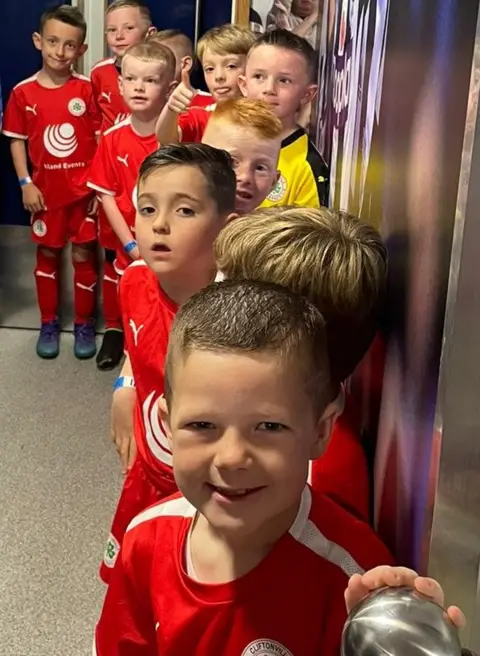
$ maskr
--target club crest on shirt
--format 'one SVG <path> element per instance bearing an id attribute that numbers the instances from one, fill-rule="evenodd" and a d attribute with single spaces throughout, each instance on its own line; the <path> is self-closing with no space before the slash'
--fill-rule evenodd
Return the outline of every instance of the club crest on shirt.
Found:
<path id="1" fill-rule="evenodd" d="M 47 232 L 47 227 L 45 221 L 41 220 L 42 219 L 38 219 L 33 222 L 32 228 L 33 232 L 36 236 L 40 238 L 45 236 Z"/>
<path id="2" fill-rule="evenodd" d="M 287 188 L 287 184 L 286 179 L 281 174 L 275 186 L 268 196 L 267 199 L 273 202 L 277 202 L 283 199 L 285 195 Z"/>
<path id="3" fill-rule="evenodd" d="M 104 561 L 105 565 L 109 568 L 113 568 L 115 564 L 118 554 L 120 550 L 120 545 L 116 538 L 111 534 L 110 534 L 104 556 Z"/>
<path id="4" fill-rule="evenodd" d="M 293 656 L 292 652 L 278 642 L 267 639 L 262 639 L 251 642 L 242 653 L 242 656 Z"/>
<path id="5" fill-rule="evenodd" d="M 74 98 L 70 100 L 68 105 L 68 109 L 71 114 L 76 117 L 82 116 L 86 111 L 86 105 L 83 99 L 79 98 Z"/>

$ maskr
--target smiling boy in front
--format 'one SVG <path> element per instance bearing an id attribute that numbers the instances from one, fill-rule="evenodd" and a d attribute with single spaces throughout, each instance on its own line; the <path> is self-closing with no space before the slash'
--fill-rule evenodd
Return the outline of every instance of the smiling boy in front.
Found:
<path id="1" fill-rule="evenodd" d="M 166 364 L 165 397 L 158 404 L 173 456 L 174 475 L 181 493 L 137 516 L 128 529 L 96 632 L 94 654 L 101 656 L 142 655 L 147 656 L 280 654 L 284 656 L 338 656 L 346 612 L 371 589 L 388 585 L 421 585 L 423 580 L 410 570 L 379 567 L 361 577 L 365 570 L 390 563 L 391 557 L 371 528 L 307 486 L 309 462 L 319 456 L 329 435 L 335 411 L 330 381 L 325 324 L 318 310 L 306 299 L 282 287 L 266 283 L 229 281 L 211 285 L 190 299 L 179 311 L 172 327 Z"/>

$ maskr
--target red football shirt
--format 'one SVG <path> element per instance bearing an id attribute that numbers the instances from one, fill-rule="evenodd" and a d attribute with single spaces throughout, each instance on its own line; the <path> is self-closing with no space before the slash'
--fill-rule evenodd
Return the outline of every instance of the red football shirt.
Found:
<path id="1" fill-rule="evenodd" d="M 325 494 L 364 521 L 369 521 L 370 483 L 366 455 L 361 443 L 358 426 L 350 399 L 347 397 L 345 410 L 335 421 L 329 443 L 323 455 L 312 463 L 310 482 L 313 488 L 317 491 Z"/>
<path id="2" fill-rule="evenodd" d="M 164 367 L 170 329 L 178 306 L 165 295 L 156 276 L 142 260 L 133 263 L 126 269 L 120 284 L 120 304 L 125 332 L 125 347 L 128 352 L 136 385 L 137 398 L 134 421 L 134 433 L 138 453 L 152 482 L 158 481 L 159 490 L 165 489 L 165 479 L 174 485 L 171 454 L 166 436 L 159 419 L 157 402 L 164 392 Z"/>
<path id="3" fill-rule="evenodd" d="M 338 656 L 343 626 L 347 616 L 344 600 L 344 591 L 351 575 L 393 561 L 386 548 L 368 525 L 355 519 L 331 501 L 305 487 L 297 518 L 290 529 L 256 568 L 241 578 L 225 584 L 203 584 L 186 575 L 189 556 L 189 530 L 196 511 L 187 500 L 178 495 L 143 512 L 131 523 L 124 540 L 96 631 L 94 654 L 98 656 L 117 656 L 130 654 L 138 656 L 220 655 L 231 656 Z"/>
<path id="4" fill-rule="evenodd" d="M 107 130 L 101 140 L 88 177 L 87 185 L 98 192 L 114 196 L 119 209 L 130 229 L 135 232 L 135 216 L 134 197 L 139 169 L 145 158 L 159 147 L 155 134 L 147 136 L 141 136 L 135 133 L 132 127 L 130 116 L 123 121 Z M 122 272 L 132 261 L 127 255 L 120 251 L 118 255 L 116 264 Z"/>
<path id="5" fill-rule="evenodd" d="M 33 168 L 32 180 L 43 194 L 47 210 L 53 210 L 64 207 L 89 194 L 86 184 L 88 168 L 95 154 L 97 146 L 96 135 L 100 130 L 101 120 L 97 112 L 89 79 L 74 72 L 67 82 L 58 88 L 46 88 L 37 81 L 38 74 L 19 83 L 11 93 L 4 116 L 3 133 L 11 138 L 28 140 L 28 150 Z"/>
<path id="6" fill-rule="evenodd" d="M 102 116 L 102 132 L 125 119 L 130 113 L 120 93 L 119 80 L 120 75 L 115 63 L 115 58 L 110 58 L 101 61 L 94 65 L 91 71 L 91 80 L 94 96 L 98 109 Z"/>
<path id="7" fill-rule="evenodd" d="M 205 107 L 210 105 L 215 104 L 215 100 L 213 96 L 209 93 L 199 90 L 198 90 L 196 94 L 192 100 L 190 106 L 191 108 L 200 107 Z"/>
<path id="8" fill-rule="evenodd" d="M 217 104 L 212 104 L 204 107 L 192 107 L 179 116 L 178 127 L 179 127 L 180 141 L 185 142 L 183 143 L 201 142 L 203 135 L 212 112 L 215 108 Z"/>

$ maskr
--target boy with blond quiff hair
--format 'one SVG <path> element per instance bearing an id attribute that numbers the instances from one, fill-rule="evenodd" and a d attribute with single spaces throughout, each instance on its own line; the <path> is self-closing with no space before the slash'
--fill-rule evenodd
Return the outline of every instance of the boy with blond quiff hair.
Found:
<path id="1" fill-rule="evenodd" d="M 313 463 L 311 474 L 312 485 L 324 492 L 363 519 L 369 518 L 369 478 L 365 454 L 360 442 L 358 428 L 351 398 L 347 398 L 347 408 L 342 412 L 345 398 L 341 384 L 352 374 L 371 344 L 377 331 L 385 287 L 387 267 L 386 250 L 378 231 L 348 214 L 323 208 L 319 209 L 288 207 L 261 209 L 225 227 L 215 243 L 215 253 L 218 269 L 226 279 L 252 279 L 280 284 L 307 297 L 321 312 L 325 319 L 333 387 L 337 400 L 339 414 L 329 443 L 323 456 Z"/>
<path id="2" fill-rule="evenodd" d="M 157 123 L 157 137 L 160 143 L 168 143 L 180 141 L 191 142 L 201 141 L 207 124 L 216 104 L 241 96 L 238 84 L 238 77 L 244 73 L 248 53 L 256 39 L 251 31 L 242 27 L 228 24 L 213 28 L 205 33 L 197 45 L 197 56 L 202 66 L 208 90 L 213 97 L 213 103 L 203 108 L 195 107 L 198 92 L 191 86 L 189 70 L 182 70 L 180 83 L 171 96 Z"/>

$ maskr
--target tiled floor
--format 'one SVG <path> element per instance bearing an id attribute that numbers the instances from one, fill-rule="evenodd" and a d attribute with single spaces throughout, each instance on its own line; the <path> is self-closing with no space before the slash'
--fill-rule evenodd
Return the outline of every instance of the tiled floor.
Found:
<path id="1" fill-rule="evenodd" d="M 110 387 L 116 373 L 104 374 L 97 372 L 94 361 L 77 362 L 72 355 L 72 335 L 62 335 L 62 354 L 57 360 L 49 362 L 38 360 L 34 351 L 36 335 L 33 331 L 0 329 L 0 656 L 80 656 L 90 654 L 94 626 L 105 590 L 96 575 L 121 483 L 115 451 L 108 438 Z"/>

